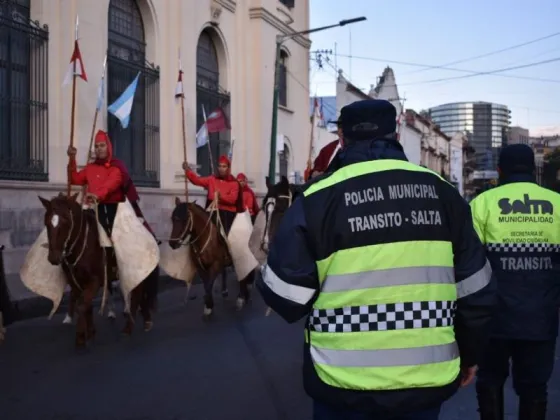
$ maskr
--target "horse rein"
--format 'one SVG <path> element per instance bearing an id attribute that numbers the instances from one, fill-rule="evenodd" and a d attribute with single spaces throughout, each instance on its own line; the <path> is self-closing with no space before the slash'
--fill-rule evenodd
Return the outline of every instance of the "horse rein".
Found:
<path id="1" fill-rule="evenodd" d="M 87 245 L 87 236 L 89 232 L 89 225 L 86 221 L 85 235 L 81 249 L 77 256 L 72 263 L 68 258 L 71 255 L 80 238 L 84 221 L 84 215 L 81 213 L 80 222 L 76 236 L 76 237 L 69 247 L 68 246 L 74 230 L 75 225 L 73 212 L 70 208 L 69 212 L 70 220 L 70 227 L 69 232 L 64 242 L 62 250 L 62 258 L 65 264 L 68 266 L 71 278 L 76 287 L 81 291 L 83 290 L 77 281 L 74 275 L 73 270 L 83 256 Z"/>
<path id="2" fill-rule="evenodd" d="M 179 242 L 181 246 L 185 246 L 194 245 L 202 236 L 208 228 L 211 230 L 213 229 L 211 217 L 213 213 L 218 211 L 215 199 L 210 206 L 210 213 L 206 223 L 204 227 L 200 233 L 193 239 L 191 237 L 192 228 L 194 227 L 194 222 L 192 210 L 188 208 L 189 221 L 185 225 L 185 227 L 181 233 L 178 238 L 171 238 L 168 240 L 175 240 Z M 211 235 L 209 233 L 205 242 L 197 253 L 202 254 L 208 246 L 210 242 Z M 218 225 L 221 225 L 221 221 L 219 221 L 219 214 L 218 216 Z"/>

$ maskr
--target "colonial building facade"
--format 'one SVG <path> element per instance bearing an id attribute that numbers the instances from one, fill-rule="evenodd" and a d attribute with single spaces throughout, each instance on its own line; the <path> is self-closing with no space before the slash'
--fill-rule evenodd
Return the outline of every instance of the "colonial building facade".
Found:
<path id="1" fill-rule="evenodd" d="M 214 158 L 229 152 L 233 141 L 233 172 L 246 172 L 258 192 L 263 192 L 269 162 L 276 36 L 309 29 L 309 0 L 7 0 L 0 2 L 0 244 L 6 245 L 5 258 L 8 277 L 16 275 L 27 250 L 42 228 L 44 214 L 36 195 L 49 197 L 64 190 L 66 180 L 67 150 L 70 137 L 71 86 L 61 86 L 73 50 L 76 16 L 79 16 L 79 44 L 89 82 L 77 79 L 75 138 L 79 163 L 85 163 L 92 130 L 97 95 L 104 59 L 107 54 L 105 101 L 97 122 L 97 128 L 107 130 L 113 140 L 116 156 L 125 161 L 141 193 L 141 207 L 159 235 L 169 231 L 169 217 L 175 195 L 181 194 L 184 183 L 181 168 L 183 157 L 181 107 L 173 97 L 178 75 L 179 51 L 183 70 L 188 161 L 203 174 L 209 174 L 209 148 L 196 149 L 195 134 L 203 122 L 202 107 L 209 113 L 221 106 L 230 119 L 231 131 L 211 135 L 210 152 Z M 282 139 L 276 167 L 284 174 L 306 166 L 306 149 L 304 139 L 309 139 L 309 116 L 307 107 L 310 39 L 296 35 L 282 43 L 279 90 L 278 133 Z M 116 118 L 106 112 L 106 107 L 120 95 L 140 72 L 129 128 L 123 130 Z M 194 186 L 190 190 L 195 198 L 204 194 Z"/>

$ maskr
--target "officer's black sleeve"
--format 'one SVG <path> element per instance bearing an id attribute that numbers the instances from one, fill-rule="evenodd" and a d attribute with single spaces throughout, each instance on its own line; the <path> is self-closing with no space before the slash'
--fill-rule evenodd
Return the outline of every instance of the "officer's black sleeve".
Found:
<path id="1" fill-rule="evenodd" d="M 309 250 L 307 238 L 307 229 L 302 199 L 298 198 L 285 213 L 277 229 L 269 249 L 267 263 L 261 270 L 262 277 L 257 280 L 257 287 L 267 304 L 277 313 L 289 323 L 295 322 L 309 314 L 312 305 L 318 294 L 319 282 L 316 264 Z"/>
<path id="2" fill-rule="evenodd" d="M 484 349 L 490 334 L 490 324 L 497 301 L 497 285 L 490 266 L 485 254 L 485 250 L 473 226 L 470 207 L 457 193 L 453 201 L 452 219 L 453 231 L 453 246 L 456 284 L 457 284 L 457 310 L 455 316 L 455 335 L 459 348 L 462 366 L 470 367 L 478 364 L 480 354 Z"/>

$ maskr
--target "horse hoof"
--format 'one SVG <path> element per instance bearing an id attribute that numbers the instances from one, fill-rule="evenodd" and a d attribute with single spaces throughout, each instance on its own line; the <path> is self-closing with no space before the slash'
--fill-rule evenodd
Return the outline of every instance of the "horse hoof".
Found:
<path id="1" fill-rule="evenodd" d="M 144 331 L 147 332 L 151 331 L 153 327 L 153 323 L 152 321 L 148 321 L 144 323 Z"/>
<path id="2" fill-rule="evenodd" d="M 241 298 L 237 298 L 236 305 L 237 310 L 239 311 L 243 309 L 246 303 L 245 299 Z"/>
<path id="3" fill-rule="evenodd" d="M 74 323 L 73 322 L 73 321 L 72 317 L 67 314 L 66 315 L 62 323 L 66 325 Z"/>
<path id="4" fill-rule="evenodd" d="M 114 311 L 112 310 L 109 311 L 107 316 L 109 320 L 114 321 L 116 320 L 116 315 Z"/>
<path id="5" fill-rule="evenodd" d="M 207 321 L 208 320 L 210 320 L 213 314 L 213 309 L 211 308 L 204 307 L 203 315 L 203 319 Z"/>
<path id="6" fill-rule="evenodd" d="M 229 294 L 228 290 L 223 290 L 221 293 L 223 298 L 227 298 L 229 295 Z"/>

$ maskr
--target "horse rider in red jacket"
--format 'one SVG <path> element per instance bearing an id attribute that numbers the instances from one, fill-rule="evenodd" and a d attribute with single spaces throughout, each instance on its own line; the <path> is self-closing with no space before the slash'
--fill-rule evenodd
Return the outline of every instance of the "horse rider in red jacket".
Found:
<path id="1" fill-rule="evenodd" d="M 257 215 L 260 210 L 256 197 L 252 189 L 248 185 L 248 181 L 246 175 L 242 173 L 239 173 L 236 178 L 239 183 L 240 184 L 243 196 L 243 208 L 249 211 L 253 224 Z"/>
<path id="2" fill-rule="evenodd" d="M 311 171 L 306 170 L 305 174 L 305 182 L 320 175 L 326 172 L 330 164 L 334 159 L 336 155 L 343 145 L 342 138 L 342 132 L 339 125 L 337 133 L 339 138 L 334 141 L 329 143 L 321 149 L 318 155 L 315 160 Z M 335 122 L 338 124 L 338 121 L 332 121 Z"/>
<path id="3" fill-rule="evenodd" d="M 138 205 L 139 197 L 137 191 L 123 162 L 113 157 L 113 150 L 109 135 L 100 129 L 95 136 L 95 156 L 81 171 L 77 171 L 76 154 L 76 148 L 68 147 L 68 155 L 70 159 L 69 168 L 71 175 L 71 184 L 76 185 L 87 185 L 87 192 L 86 197 L 89 204 L 94 200 L 98 202 L 98 214 L 100 223 L 110 237 L 117 210 L 118 204 L 128 198 L 137 215 L 149 231 L 154 234 L 151 228 L 145 220 Z"/>
<path id="4" fill-rule="evenodd" d="M 199 176 L 189 168 L 186 162 L 182 163 L 185 175 L 190 182 L 207 190 L 207 207 L 213 202 L 217 192 L 218 194 L 218 213 L 226 235 L 228 234 L 237 213 L 242 211 L 242 197 L 240 185 L 236 179 L 230 174 L 230 160 L 225 156 L 221 156 L 218 161 L 218 174 L 204 177 Z"/>

